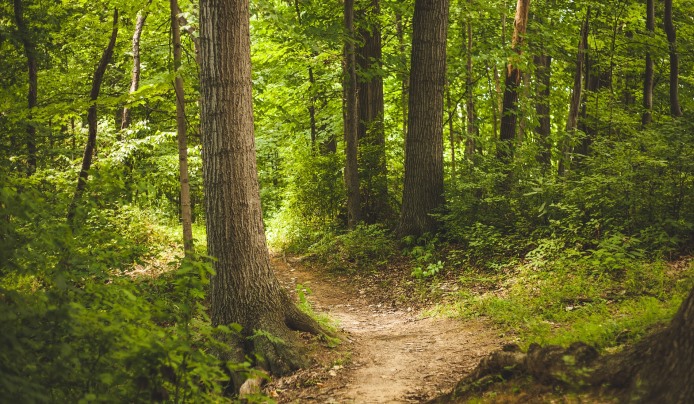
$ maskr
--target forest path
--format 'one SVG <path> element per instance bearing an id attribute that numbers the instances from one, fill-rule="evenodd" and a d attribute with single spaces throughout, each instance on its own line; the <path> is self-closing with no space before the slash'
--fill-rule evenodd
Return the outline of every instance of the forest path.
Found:
<path id="1" fill-rule="evenodd" d="M 406 307 L 395 307 L 393 300 L 379 302 L 369 297 L 367 292 L 347 276 L 336 276 L 309 269 L 300 264 L 274 260 L 276 273 L 281 283 L 293 292 L 299 283 L 311 290 L 308 299 L 316 312 L 323 312 L 339 322 L 339 328 L 344 342 L 327 357 L 319 358 L 316 365 L 291 376 L 275 380 L 266 387 L 266 392 L 282 403 L 409 403 L 425 401 L 451 389 L 460 378 L 474 368 L 481 358 L 502 345 L 497 333 L 481 321 L 457 321 L 452 319 L 424 317 L 421 311 Z"/>

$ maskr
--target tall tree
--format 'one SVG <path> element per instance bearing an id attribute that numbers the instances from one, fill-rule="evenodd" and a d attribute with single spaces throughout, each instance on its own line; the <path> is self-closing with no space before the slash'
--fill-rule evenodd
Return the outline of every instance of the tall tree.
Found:
<path id="1" fill-rule="evenodd" d="M 578 121 L 581 105 L 584 77 L 585 61 L 586 57 L 585 52 L 587 44 L 589 28 L 590 8 L 587 8 L 586 15 L 581 27 L 574 74 L 574 81 L 570 99 L 569 111 L 566 126 L 566 133 L 560 145 L 561 153 L 558 166 L 559 175 L 563 175 L 570 161 L 571 146 L 572 140 L 575 136 L 576 131 L 578 127 Z"/>
<path id="2" fill-rule="evenodd" d="M 179 9 L 177 0 L 170 0 L 171 27 L 173 50 L 174 86 L 176 98 L 176 109 L 177 137 L 179 160 L 180 204 L 180 211 L 183 234 L 184 248 L 185 253 L 188 254 L 193 251 L 194 246 L 193 242 L 192 225 L 191 198 L 190 191 L 188 167 L 187 136 L 187 124 L 185 112 L 185 96 L 183 82 L 180 71 L 182 54 L 181 37 L 178 14 L 179 14 Z"/>
<path id="3" fill-rule="evenodd" d="M 443 160 L 443 123 L 444 91 L 446 80 L 446 45 L 448 24 L 449 0 L 416 0 L 413 21 L 408 128 L 405 150 L 405 172 L 402 204 L 398 232 L 400 236 L 418 235 L 435 229 L 436 223 L 430 213 L 444 204 Z"/>
<path id="4" fill-rule="evenodd" d="M 654 75 L 654 64 L 651 56 L 650 45 L 649 43 L 645 58 L 645 68 L 643 88 L 643 106 L 644 110 L 642 116 L 642 124 L 645 126 L 652 122 L 653 97 Z M 646 0 L 646 28 L 649 38 L 653 36 L 655 28 L 655 8 L 654 6 L 655 0 Z"/>
<path id="5" fill-rule="evenodd" d="M 551 83 L 551 56 L 544 54 L 534 56 L 534 63 L 536 67 L 536 104 L 535 108 L 538 119 L 538 124 L 535 129 L 540 146 L 540 151 L 538 159 L 543 166 L 547 168 L 551 163 L 551 138 L 550 140 L 551 128 L 550 99 Z"/>
<path id="6" fill-rule="evenodd" d="M 343 121 L 346 159 L 345 164 L 344 177 L 347 196 L 347 223 L 349 228 L 354 228 L 361 219 L 361 207 L 358 165 L 358 87 L 356 69 L 356 54 L 354 20 L 354 0 L 344 0 L 344 26 L 345 32 L 344 36 L 343 69 Z"/>
<path id="7" fill-rule="evenodd" d="M 75 224 L 74 220 L 78 203 L 86 186 L 96 144 L 97 128 L 97 100 L 99 96 L 104 75 L 111 59 L 116 42 L 118 30 L 118 10 L 114 8 L 112 30 L 108 45 L 104 50 L 94 73 L 92 80 L 90 95 L 91 104 L 88 110 L 87 120 L 88 124 L 88 137 L 84 152 L 75 192 L 68 208 L 67 221 L 70 227 L 74 229 Z"/>
<path id="8" fill-rule="evenodd" d="M 369 223 L 374 223 L 382 220 L 387 217 L 389 212 L 385 138 L 385 132 L 383 120 L 384 108 L 383 80 L 381 70 L 382 60 L 381 28 L 378 19 L 380 15 L 380 7 L 379 0 L 368 0 L 359 11 L 360 16 L 358 37 L 361 45 L 357 51 L 356 58 L 358 69 L 358 112 L 359 165 L 361 194 L 360 198 L 364 220 Z"/>
<path id="9" fill-rule="evenodd" d="M 513 141 L 516 134 L 516 130 L 518 111 L 518 94 L 517 90 L 521 81 L 521 71 L 518 66 L 521 61 L 517 58 L 512 58 L 507 65 L 501 122 L 501 126 L 500 137 L 501 143 L 497 152 L 497 156 L 504 161 L 509 160 L 513 155 Z M 518 0 L 514 22 L 514 29 L 511 46 L 512 51 L 518 55 L 521 55 L 521 49 L 526 31 L 529 11 L 530 0 Z"/>
<path id="10" fill-rule="evenodd" d="M 664 0 L 664 26 L 669 45 L 670 71 L 670 111 L 671 115 L 677 117 L 682 116 L 682 112 L 679 100 L 679 57 L 677 49 L 676 36 L 676 30 L 673 23 L 672 8 L 672 0 Z"/>
<path id="11" fill-rule="evenodd" d="M 320 332 L 319 325 L 295 306 L 277 280 L 271 268 L 262 219 L 256 164 L 250 55 L 249 0 L 200 0 L 200 50 L 201 126 L 203 153 L 203 172 L 207 226 L 208 253 L 215 258 L 214 267 L 216 274 L 211 279 L 210 302 L 211 321 L 214 325 L 241 324 L 243 340 L 231 341 L 238 348 L 236 360 L 244 360 L 244 354 L 258 354 L 261 358 L 261 365 L 275 374 L 283 374 L 306 363 L 304 357 L 297 352 L 296 338 L 290 330 L 298 330 L 316 333 Z"/>
<path id="12" fill-rule="evenodd" d="M 466 50 L 466 80 L 465 84 L 466 100 L 466 128 L 467 136 L 465 144 L 465 155 L 469 160 L 474 153 L 476 145 L 476 138 L 478 134 L 478 128 L 476 122 L 476 117 L 474 97 L 474 88 L 473 65 L 472 54 L 473 48 L 472 25 L 472 18 L 468 17 L 465 24 Z M 472 6 L 472 0 L 468 0 L 468 5 Z"/>
<path id="13" fill-rule="evenodd" d="M 141 10 L 137 13 L 135 26 L 132 39 L 132 43 L 133 65 L 131 73 L 131 83 L 129 92 L 132 94 L 137 91 L 139 87 L 141 70 L 140 51 L 140 41 L 144 26 L 147 17 L 147 13 L 145 10 Z M 121 125 L 121 129 L 125 129 L 129 127 L 131 122 L 131 112 L 129 106 L 126 105 L 122 110 Z"/>
<path id="14" fill-rule="evenodd" d="M 33 117 L 33 110 L 36 106 L 37 102 L 38 84 L 38 70 L 36 52 L 36 45 L 32 40 L 30 31 L 24 19 L 24 13 L 22 0 L 14 0 L 14 9 L 15 19 L 26 58 L 27 58 L 28 90 L 27 97 L 29 113 L 26 129 L 27 161 L 27 174 L 31 175 L 35 172 L 37 165 L 36 128 L 32 121 Z"/>

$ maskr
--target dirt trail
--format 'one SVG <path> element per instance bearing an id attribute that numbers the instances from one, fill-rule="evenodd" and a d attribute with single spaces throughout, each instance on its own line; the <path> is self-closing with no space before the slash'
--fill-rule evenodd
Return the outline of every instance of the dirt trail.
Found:
<path id="1" fill-rule="evenodd" d="M 326 360 L 309 369 L 271 383 L 266 390 L 280 402 L 319 403 L 403 403 L 422 402 L 450 389 L 461 376 L 473 369 L 482 357 L 502 345 L 498 335 L 489 326 L 477 321 L 462 322 L 449 319 L 423 317 L 420 311 L 395 307 L 370 300 L 365 290 L 354 286 L 346 277 L 328 277 L 324 274 L 318 274 L 300 265 L 275 261 L 278 278 L 289 290 L 295 290 L 297 284 L 305 285 L 312 291 L 308 298 L 316 311 L 325 312 L 339 321 L 339 329 L 347 339 L 339 348 L 343 356 Z"/>

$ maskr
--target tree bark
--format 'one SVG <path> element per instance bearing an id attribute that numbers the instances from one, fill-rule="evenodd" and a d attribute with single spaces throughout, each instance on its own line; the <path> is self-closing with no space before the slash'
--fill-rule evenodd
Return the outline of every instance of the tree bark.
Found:
<path id="1" fill-rule="evenodd" d="M 497 151 L 497 157 L 504 162 L 510 161 L 513 157 L 513 141 L 516 135 L 516 131 L 518 112 L 518 95 L 517 90 L 521 80 L 521 72 L 518 66 L 519 60 L 510 60 L 506 69 L 506 74 L 501 123 L 500 138 L 501 142 Z M 514 22 L 514 31 L 512 39 L 511 48 L 516 54 L 521 55 L 521 48 L 526 31 L 528 18 L 530 0 L 518 0 Z"/>
<path id="2" fill-rule="evenodd" d="M 446 44 L 448 24 L 449 4 L 448 0 L 415 0 L 411 62 L 408 131 L 405 154 L 405 173 L 402 203 L 398 233 L 401 237 L 411 235 L 417 236 L 436 229 L 436 222 L 430 214 L 444 204 L 443 159 L 443 125 L 444 91 L 446 80 Z"/>
<path id="3" fill-rule="evenodd" d="M 74 220 L 78 203 L 86 186 L 89 170 L 91 167 L 93 155 L 96 143 L 97 129 L 97 101 L 106 69 L 111 59 L 116 42 L 118 30 L 118 10 L 114 8 L 113 21 L 113 26 L 109 42 L 103 53 L 92 78 L 92 85 L 90 93 L 90 99 L 92 103 L 88 110 L 88 137 L 83 156 L 82 163 L 78 178 L 76 189 L 68 209 L 67 220 L 69 226 L 74 231 L 75 225 Z"/>
<path id="4" fill-rule="evenodd" d="M 683 116 L 679 101 L 679 94 L 678 90 L 679 86 L 678 82 L 679 70 L 679 56 L 677 51 L 676 36 L 676 30 L 673 23 L 672 12 L 672 0 L 664 0 L 665 7 L 664 10 L 664 26 L 669 45 L 670 73 L 670 112 L 672 116 L 677 117 Z"/>
<path id="5" fill-rule="evenodd" d="M 131 83 L 129 93 L 131 94 L 137 91 L 139 87 L 141 67 L 140 56 L 140 40 L 141 36 L 147 16 L 147 12 L 139 11 L 136 18 L 136 22 L 132 40 L 133 64 L 131 75 Z M 121 130 L 129 128 L 131 121 L 131 113 L 130 109 L 127 105 L 122 109 Z"/>
<path id="6" fill-rule="evenodd" d="M 649 43 L 645 58 L 645 67 L 643 93 L 643 105 L 644 111 L 642 115 L 642 125 L 645 126 L 652 122 L 653 97 L 654 77 L 654 64 L 651 56 L 650 47 Z M 653 36 L 655 28 L 655 8 L 654 6 L 655 0 L 646 0 L 646 28 L 649 38 Z"/>
<path id="7" fill-rule="evenodd" d="M 363 219 L 368 223 L 376 223 L 385 219 L 389 216 L 385 138 L 385 130 L 383 122 L 384 108 L 383 80 L 381 72 L 382 47 L 381 42 L 381 28 L 377 20 L 380 14 L 380 7 L 379 0 L 370 0 L 367 8 L 359 13 L 363 17 L 363 21 L 359 24 L 359 37 L 362 43 L 357 52 L 356 60 L 361 79 L 358 84 L 358 129 L 357 136 L 359 140 L 359 163 L 361 194 L 360 198 Z"/>
<path id="8" fill-rule="evenodd" d="M 259 364 L 274 374 L 284 374 L 305 364 L 307 360 L 298 353 L 296 338 L 290 330 L 298 330 L 317 333 L 321 331 L 317 323 L 297 308 L 280 285 L 271 269 L 262 219 L 257 172 L 253 121 L 248 0 L 200 0 L 200 48 L 201 126 L 203 153 L 203 174 L 207 223 L 208 253 L 215 258 L 214 267 L 216 275 L 212 276 L 209 295 L 211 320 L 214 325 L 237 323 L 243 327 L 241 338 L 230 341 L 237 349 L 237 357 L 224 359 L 243 360 L 245 354 L 252 358 L 259 357 Z"/>
<path id="9" fill-rule="evenodd" d="M 185 96 L 183 82 L 180 72 L 182 55 L 181 36 L 178 17 L 179 11 L 177 0 L 170 0 L 170 8 L 174 70 L 174 86 L 176 98 L 176 111 L 177 137 L 179 160 L 180 203 L 184 248 L 184 252 L 188 255 L 194 251 L 194 244 L 192 230 L 192 221 L 191 200 L 188 169 L 187 134 L 187 125 L 185 111 Z"/>
<path id="10" fill-rule="evenodd" d="M 343 86 L 344 102 L 343 121 L 346 159 L 345 164 L 344 178 L 347 195 L 347 224 L 350 229 L 355 228 L 358 222 L 362 220 L 361 213 L 360 189 L 358 167 L 358 93 L 356 69 L 356 48 L 354 42 L 354 0 L 344 0 L 344 21 L 345 35 L 343 67 L 344 71 Z"/>
<path id="11" fill-rule="evenodd" d="M 571 94 L 569 110 L 566 126 L 566 134 L 561 143 L 561 154 L 558 167 L 558 173 L 563 176 L 570 162 L 571 140 L 575 135 L 578 125 L 578 121 L 581 105 L 585 64 L 585 51 L 587 44 L 589 28 L 590 9 L 588 8 L 586 15 L 581 28 L 574 77 L 574 84 Z"/>
<path id="12" fill-rule="evenodd" d="M 14 0 L 14 11 L 16 23 L 27 60 L 27 66 L 28 82 L 29 86 L 27 95 L 28 107 L 29 111 L 28 116 L 28 121 L 26 126 L 27 164 L 27 175 L 30 176 L 36 171 L 37 163 L 36 128 L 32 121 L 33 117 L 33 110 L 36 106 L 37 102 L 38 80 L 38 70 L 35 45 L 31 38 L 31 34 L 24 20 L 22 0 Z"/>
<path id="13" fill-rule="evenodd" d="M 538 160 L 546 170 L 551 166 L 551 155 L 552 148 L 550 136 L 551 134 L 550 105 L 551 75 L 551 56 L 544 54 L 533 57 L 536 68 L 536 113 L 538 117 L 538 125 L 535 129 L 538 139 L 540 147 L 540 151 Z"/>

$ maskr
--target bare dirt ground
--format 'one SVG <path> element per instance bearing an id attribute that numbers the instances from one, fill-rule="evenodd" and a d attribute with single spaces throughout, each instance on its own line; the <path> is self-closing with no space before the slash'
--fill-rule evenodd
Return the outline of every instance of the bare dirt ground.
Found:
<path id="1" fill-rule="evenodd" d="M 319 358 L 316 364 L 291 376 L 274 380 L 265 387 L 265 392 L 281 403 L 404 403 L 423 402 L 451 389 L 457 381 L 474 368 L 481 358 L 502 345 L 499 335 L 489 325 L 479 321 L 458 321 L 450 319 L 425 317 L 422 309 L 402 304 L 394 304 L 395 299 L 382 294 L 376 296 L 352 277 L 330 275 L 307 268 L 299 263 L 289 263 L 279 259 L 274 261 L 278 278 L 288 289 L 294 291 L 299 283 L 311 290 L 308 299 L 316 312 L 325 312 L 339 323 L 338 327 L 343 341 L 338 347 L 312 353 Z"/>

